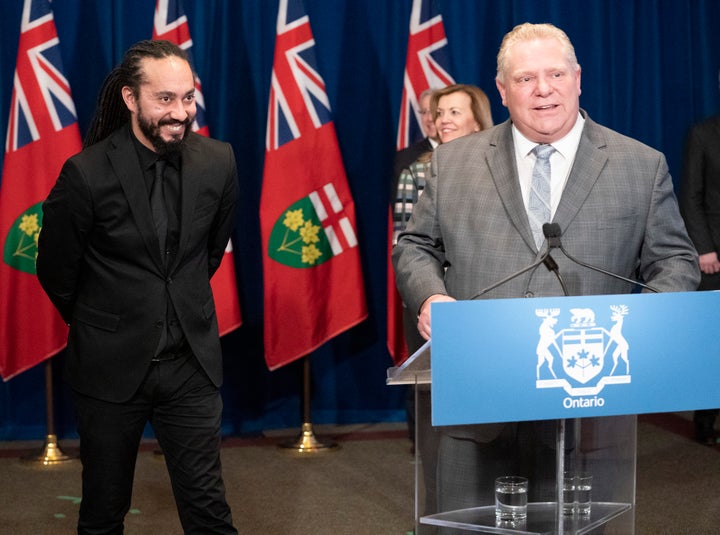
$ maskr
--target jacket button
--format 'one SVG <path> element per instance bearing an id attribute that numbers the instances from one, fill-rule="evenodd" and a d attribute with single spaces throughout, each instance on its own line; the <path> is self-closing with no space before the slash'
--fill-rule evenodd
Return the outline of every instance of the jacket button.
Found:
<path id="1" fill-rule="evenodd" d="M 526 291 L 524 295 L 524 297 L 529 298 L 533 298 L 534 296 L 534 292 L 530 291 Z"/>

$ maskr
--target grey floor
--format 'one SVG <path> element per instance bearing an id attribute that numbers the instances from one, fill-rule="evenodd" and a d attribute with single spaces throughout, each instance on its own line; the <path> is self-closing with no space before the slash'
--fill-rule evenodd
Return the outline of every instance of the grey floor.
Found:
<path id="1" fill-rule="evenodd" d="M 414 461 L 404 426 L 395 424 L 339 427 L 314 427 L 317 437 L 333 439 L 339 447 L 319 453 L 298 454 L 277 445 L 297 438 L 299 430 L 284 430 L 253 440 L 230 439 L 225 442 L 223 460 L 228 498 L 240 533 L 268 535 L 407 535 L 413 529 Z M 635 533 L 640 535 L 679 534 L 720 534 L 720 447 L 701 446 L 692 440 L 689 414 L 682 413 L 641 417 L 638 424 L 638 463 L 635 526 Z M 52 466 L 22 461 L 20 457 L 40 451 L 41 443 L 0 442 L 0 533 L 16 535 L 74 534 L 80 491 L 80 464 L 75 460 Z M 162 457 L 156 454 L 152 444 L 145 444 L 139 454 L 132 510 L 126 520 L 126 535 L 172 535 L 181 533 Z M 77 444 L 60 442 L 60 448 L 72 454 Z"/>

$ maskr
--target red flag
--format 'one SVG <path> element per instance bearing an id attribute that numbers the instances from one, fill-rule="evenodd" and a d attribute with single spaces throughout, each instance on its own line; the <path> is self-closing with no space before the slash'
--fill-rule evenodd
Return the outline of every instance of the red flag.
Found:
<path id="1" fill-rule="evenodd" d="M 387 306 L 387 347 L 394 364 L 398 365 L 408 358 L 409 352 L 404 335 L 403 318 L 403 304 L 395 283 L 395 277 L 391 259 L 391 255 L 393 244 L 393 224 L 392 207 L 389 218 L 390 222 L 388 235 L 387 290 L 388 301 Z"/>
<path id="2" fill-rule="evenodd" d="M 81 138 L 69 84 L 64 75 L 58 37 L 49 0 L 25 0 L 21 23 L 21 29 L 8 124 L 0 196 L 0 238 L 2 242 L 2 260 L 0 266 L 0 374 L 6 381 L 59 352 L 66 344 L 67 328 L 38 282 L 35 269 L 38 236 L 42 226 L 42 203 L 55 181 L 65 160 L 81 149 Z"/>
<path id="3" fill-rule="evenodd" d="M 448 72 L 447 41 L 441 15 L 435 10 L 432 0 L 413 0 L 410 20 L 409 37 L 397 136 L 397 150 L 401 150 L 423 137 L 419 107 L 419 100 L 421 93 L 430 88 L 442 88 L 455 82 Z M 387 284 L 387 305 L 388 349 L 395 365 L 399 364 L 409 356 L 403 333 L 402 302 L 395 285 L 394 272 L 391 261 L 388 255 Z M 389 221 L 389 250 L 392 251 L 393 219 L 391 210 Z"/>
<path id="4" fill-rule="evenodd" d="M 211 286 L 215 300 L 219 331 L 220 337 L 240 326 L 242 322 L 235 270 L 232 243 L 231 239 L 227 245 L 221 264 L 211 280 Z M 186 51 L 190 60 L 191 68 L 195 71 L 192 55 L 192 42 L 187 17 L 184 13 L 180 0 L 158 0 L 154 16 L 153 39 L 161 39 L 170 41 Z M 205 103 L 199 77 L 195 73 L 195 97 L 197 112 L 196 118 L 193 124 L 193 131 L 205 136 L 210 135 L 206 117 Z"/>
<path id="5" fill-rule="evenodd" d="M 264 291 L 265 358 L 269 369 L 273 370 L 306 355 L 331 338 L 357 324 L 367 317 L 364 289 L 356 231 L 354 204 L 345 174 L 323 79 L 317 71 L 311 28 L 301 0 L 280 0 L 274 61 L 269 100 L 265 165 L 260 210 L 263 251 Z"/>

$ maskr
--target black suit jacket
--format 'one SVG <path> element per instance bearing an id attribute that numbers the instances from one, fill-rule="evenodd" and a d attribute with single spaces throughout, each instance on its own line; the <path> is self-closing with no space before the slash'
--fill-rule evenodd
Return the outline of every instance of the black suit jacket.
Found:
<path id="1" fill-rule="evenodd" d="M 69 159 L 43 206 L 44 218 L 38 246 L 37 271 L 41 284 L 70 327 L 66 361 L 69 381 L 73 389 L 87 395 L 114 402 L 126 401 L 134 394 L 147 372 L 164 327 L 167 305 L 170 298 L 191 349 L 214 384 L 222 383 L 222 364 L 214 303 L 209 280 L 219 265 L 231 232 L 238 193 L 237 173 L 234 154 L 230 145 L 191 133 L 182 152 L 180 233 L 178 251 L 171 265 L 163 267 L 142 170 L 128 127 L 123 127 L 105 139 Z"/>
<path id="2" fill-rule="evenodd" d="M 689 235 L 700 255 L 715 251 L 720 253 L 720 114 L 692 126 L 686 139 L 680 198 L 680 207 Z"/>

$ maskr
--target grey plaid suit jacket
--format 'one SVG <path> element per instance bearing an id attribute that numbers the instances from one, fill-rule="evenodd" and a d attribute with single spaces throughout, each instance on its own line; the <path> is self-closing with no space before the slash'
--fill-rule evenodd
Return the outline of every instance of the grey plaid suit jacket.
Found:
<path id="1" fill-rule="evenodd" d="M 460 300 L 473 298 L 480 290 L 529 265 L 542 253 L 534 244 L 518 181 L 510 119 L 494 128 L 473 134 L 442 145 L 434 152 L 431 176 L 407 226 L 393 251 L 397 285 L 405 303 L 417 310 L 428 297 L 434 294 L 446 294 Z M 581 110 L 586 120 L 575 160 L 553 221 L 561 226 L 563 247 L 575 258 L 629 278 L 639 278 L 661 291 L 688 291 L 696 289 L 699 279 L 697 255 L 680 216 L 666 160 L 660 152 L 594 122 Z M 633 290 L 629 284 L 575 264 L 556 251 L 553 255 L 571 295 L 591 295 L 627 293 Z M 483 298 L 508 298 L 562 295 L 562 289 L 556 277 L 542 265 L 488 292 Z"/>

